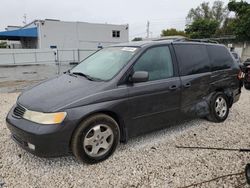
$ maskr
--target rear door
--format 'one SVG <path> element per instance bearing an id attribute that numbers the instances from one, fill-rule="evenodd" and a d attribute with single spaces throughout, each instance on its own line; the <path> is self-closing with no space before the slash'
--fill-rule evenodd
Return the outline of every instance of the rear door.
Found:
<path id="1" fill-rule="evenodd" d="M 209 57 L 207 51 L 206 46 L 202 44 L 197 44 L 189 43 L 191 44 L 183 43 L 175 44 L 174 47 L 178 62 L 179 67 L 179 71 L 181 79 L 182 88 L 181 101 L 181 111 L 186 115 L 190 116 L 195 115 L 199 115 L 196 113 L 202 113 L 201 109 L 197 109 L 199 102 L 202 107 L 202 102 L 204 102 L 204 98 L 209 94 L 210 86 L 211 74 Z"/>
<path id="2" fill-rule="evenodd" d="M 138 59 L 133 68 L 133 71 L 147 71 L 149 74 L 149 81 L 141 83 L 136 83 L 128 87 L 129 96 L 128 101 L 130 118 L 130 122 L 128 124 L 128 128 L 129 136 L 133 136 L 147 132 L 165 127 L 174 119 L 179 116 L 180 98 L 180 79 L 177 74 L 176 68 L 174 62 L 174 56 L 171 55 L 171 47 L 167 46 L 157 46 L 149 49 Z"/>

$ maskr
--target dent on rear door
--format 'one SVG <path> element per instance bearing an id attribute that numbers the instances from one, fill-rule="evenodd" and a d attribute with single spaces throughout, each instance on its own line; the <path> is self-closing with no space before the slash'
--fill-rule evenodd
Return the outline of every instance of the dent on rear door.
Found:
<path id="1" fill-rule="evenodd" d="M 182 84 L 183 90 L 182 88 L 181 103 L 181 110 L 183 114 L 184 115 L 188 117 L 198 116 L 200 117 L 205 116 L 209 114 L 209 109 L 210 89 L 210 82 L 211 74 L 209 71 L 208 73 L 204 73 L 186 76 L 182 76 L 181 78 Z M 186 83 L 190 83 L 190 87 L 185 87 Z"/>

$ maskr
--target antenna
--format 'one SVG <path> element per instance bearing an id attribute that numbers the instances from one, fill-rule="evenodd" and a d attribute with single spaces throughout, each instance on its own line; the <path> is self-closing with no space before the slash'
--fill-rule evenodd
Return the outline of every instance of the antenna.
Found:
<path id="1" fill-rule="evenodd" d="M 24 21 L 23 19 L 23 24 L 26 25 L 27 23 L 27 14 L 24 14 L 23 17 Z"/>

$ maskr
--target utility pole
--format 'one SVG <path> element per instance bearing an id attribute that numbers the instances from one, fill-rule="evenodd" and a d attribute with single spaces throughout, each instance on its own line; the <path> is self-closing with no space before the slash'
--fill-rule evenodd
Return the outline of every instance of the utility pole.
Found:
<path id="1" fill-rule="evenodd" d="M 150 24 L 149 20 L 148 22 L 147 20 L 147 28 L 146 30 L 147 36 L 148 39 L 150 34 L 150 28 L 149 30 Z"/>

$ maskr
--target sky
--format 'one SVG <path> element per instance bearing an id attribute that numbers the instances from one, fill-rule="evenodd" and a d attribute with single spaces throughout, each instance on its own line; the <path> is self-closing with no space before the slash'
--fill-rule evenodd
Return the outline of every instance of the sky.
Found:
<path id="1" fill-rule="evenodd" d="M 26 14 L 27 22 L 28 23 L 36 19 L 58 19 L 62 21 L 78 21 L 96 23 L 125 24 L 129 24 L 130 28 L 130 39 L 136 37 L 146 37 L 146 25 L 148 20 L 150 23 L 150 32 L 151 37 L 156 37 L 160 35 L 162 29 L 175 28 L 182 30 L 185 28 L 187 14 L 190 9 L 196 7 L 204 1 L 202 0 L 69 0 L 5 0 L 1 0 L 0 23 L 0 30 L 4 30 L 7 25 L 23 25 L 24 18 L 24 14 Z M 205 0 L 212 4 L 213 0 Z M 229 0 L 224 0 L 225 4 L 227 4 Z M 250 3 L 250 0 L 246 1 Z"/>

